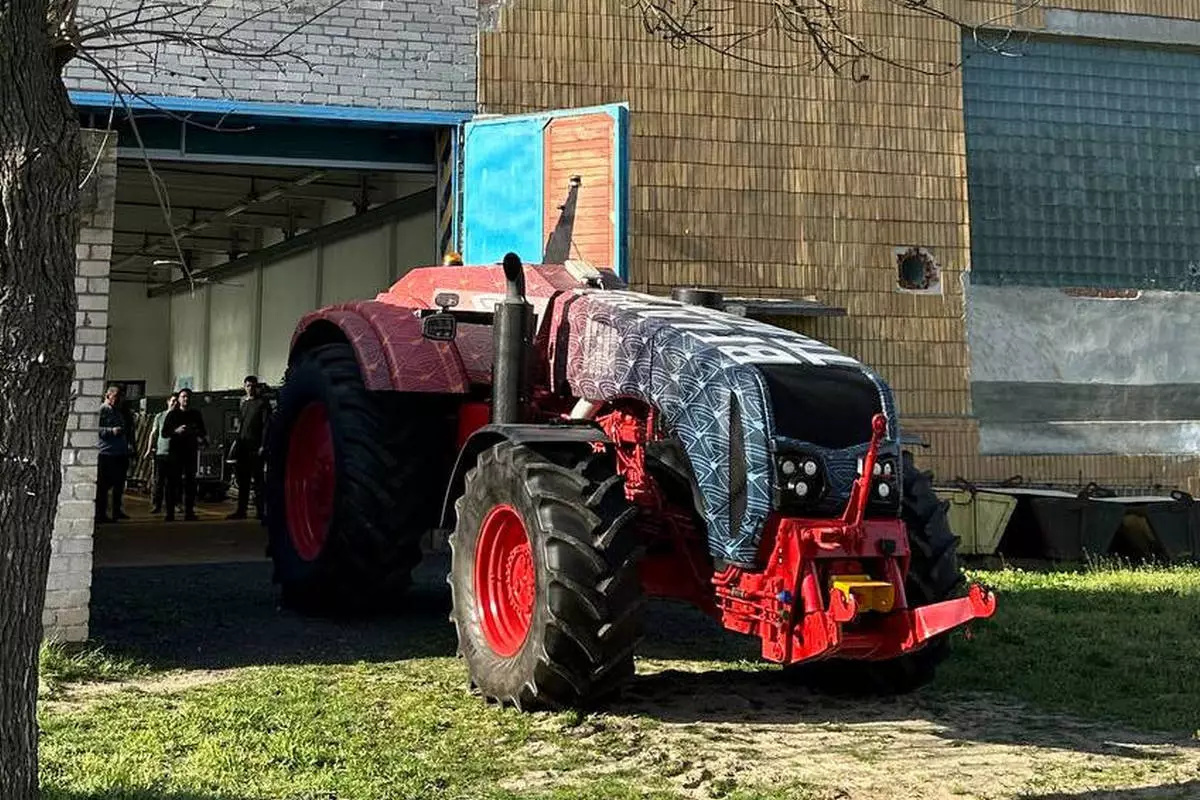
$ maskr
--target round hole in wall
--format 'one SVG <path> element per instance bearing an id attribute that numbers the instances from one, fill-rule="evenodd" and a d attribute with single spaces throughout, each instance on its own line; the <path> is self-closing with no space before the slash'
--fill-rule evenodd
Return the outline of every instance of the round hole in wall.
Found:
<path id="1" fill-rule="evenodd" d="M 930 254 L 922 248 L 912 247 L 897 252 L 896 256 L 897 274 L 897 283 L 900 289 L 915 291 L 927 290 L 939 282 L 938 267 Z"/>

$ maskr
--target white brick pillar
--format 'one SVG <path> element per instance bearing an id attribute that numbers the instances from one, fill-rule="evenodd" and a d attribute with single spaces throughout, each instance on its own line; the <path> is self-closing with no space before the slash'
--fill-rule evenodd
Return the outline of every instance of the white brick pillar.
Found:
<path id="1" fill-rule="evenodd" d="M 85 130 L 83 138 L 87 165 L 97 165 L 80 194 L 81 226 L 77 248 L 76 288 L 78 307 L 76 318 L 75 370 L 72 405 L 62 451 L 62 482 L 52 539 L 52 552 L 43 617 L 46 637 L 62 641 L 84 641 L 88 635 L 98 443 L 99 407 L 103 398 L 108 319 L 109 277 L 113 233 L 116 180 L 116 136 Z"/>

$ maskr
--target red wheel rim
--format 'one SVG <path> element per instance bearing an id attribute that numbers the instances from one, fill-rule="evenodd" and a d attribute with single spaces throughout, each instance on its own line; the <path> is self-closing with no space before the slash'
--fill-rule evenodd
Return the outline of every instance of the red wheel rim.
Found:
<path id="1" fill-rule="evenodd" d="M 535 599 L 535 575 L 530 541 L 521 517 L 512 506 L 500 505 L 491 509 L 482 522 L 475 558 L 475 584 L 477 608 L 488 645 L 501 657 L 510 657 L 521 648 L 529 631 Z"/>
<path id="2" fill-rule="evenodd" d="M 333 438 L 326 409 L 323 403 L 312 402 L 302 410 L 289 435 L 285 477 L 285 503 L 289 534 L 295 550 L 302 559 L 312 562 L 319 556 L 327 537 L 334 504 L 335 474 Z"/>

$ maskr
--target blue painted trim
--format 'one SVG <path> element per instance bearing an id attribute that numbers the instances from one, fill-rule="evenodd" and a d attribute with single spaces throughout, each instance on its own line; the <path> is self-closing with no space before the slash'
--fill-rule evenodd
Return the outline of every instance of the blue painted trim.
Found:
<path id="1" fill-rule="evenodd" d="M 452 219 L 452 233 L 451 240 L 453 249 L 461 255 L 463 246 L 462 237 L 462 223 L 463 204 L 461 200 L 461 175 L 463 130 L 462 125 L 456 125 L 451 131 L 451 194 L 454 207 Z"/>
<path id="2" fill-rule="evenodd" d="M 132 109 L 159 110 L 177 113 L 194 113 L 285 118 L 356 123 L 434 125 L 457 125 L 471 118 L 471 111 L 441 111 L 368 108 L 311 104 L 287 104 L 240 100 L 229 100 L 143 95 L 122 97 L 112 93 L 84 91 L 70 91 L 71 102 L 78 107 L 102 108 L 106 110 L 113 107 L 123 108 L 126 101 Z"/>
<path id="3" fill-rule="evenodd" d="M 576 108 L 549 110 L 522 114 L 502 115 L 491 117 L 476 117 L 470 120 L 471 127 L 490 124 L 501 124 L 507 121 L 515 121 L 541 119 L 550 120 L 560 118 L 582 116 L 595 113 L 605 113 L 615 117 L 620 113 L 628 113 L 628 102 Z"/>
<path id="4" fill-rule="evenodd" d="M 614 127 L 614 195 L 616 207 L 614 226 L 614 250 L 615 258 L 614 271 L 625 281 L 629 280 L 627 228 L 628 224 L 630 197 L 629 122 L 630 116 L 627 104 L 621 103 L 613 107 Z"/>

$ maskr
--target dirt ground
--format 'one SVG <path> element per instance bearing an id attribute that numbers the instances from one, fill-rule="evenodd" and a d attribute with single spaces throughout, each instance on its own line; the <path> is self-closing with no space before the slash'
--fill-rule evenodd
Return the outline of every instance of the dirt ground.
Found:
<path id="1" fill-rule="evenodd" d="M 738 661 L 755 658 L 754 642 L 727 635 L 699 615 L 665 604 L 652 609 L 649 640 L 639 664 L 639 676 L 619 705 L 568 730 L 568 736 L 593 740 L 595 758 L 566 775 L 534 770 L 511 782 L 511 789 L 549 788 L 585 776 L 634 775 L 665 777 L 673 789 L 693 798 L 726 797 L 733 789 L 760 786 L 795 787 L 794 797 L 849 800 L 975 798 L 982 800 L 1025 798 L 1140 800 L 1200 797 L 1200 741 L 1143 734 L 1032 709 L 1001 698 L 932 692 L 884 702 L 820 697 L 789 683 L 779 672 L 748 669 Z M 306 620 L 279 610 L 274 604 L 268 563 L 107 568 L 96 573 L 93 634 L 106 646 L 159 666 L 195 672 L 193 677 L 146 678 L 149 686 L 166 692 L 220 679 L 224 669 L 278 663 L 345 663 L 454 655 L 453 631 L 445 621 L 449 602 L 442 578 L 444 565 L 433 559 L 422 567 L 410 617 L 353 623 Z"/>
<path id="2" fill-rule="evenodd" d="M 1045 713 L 994 698 L 970 697 L 876 701 L 839 701 L 802 692 L 764 672 L 751 679 L 720 674 L 691 675 L 674 665 L 642 664 L 645 675 L 612 717 L 581 732 L 584 737 L 598 735 L 604 727 L 617 744 L 594 770 L 628 769 L 633 764 L 646 773 L 668 776 L 674 788 L 697 799 L 719 796 L 732 787 L 792 784 L 807 790 L 801 797 L 848 800 L 899 798 L 995 800 L 1026 797 L 1137 798 L 1200 798 L 1200 742 L 1151 736 Z M 525 776 L 519 783 L 552 785 L 563 777 L 544 773 Z M 631 717 L 662 720 L 650 729 L 629 721 Z M 613 758 L 624 746 L 624 758 Z"/>

